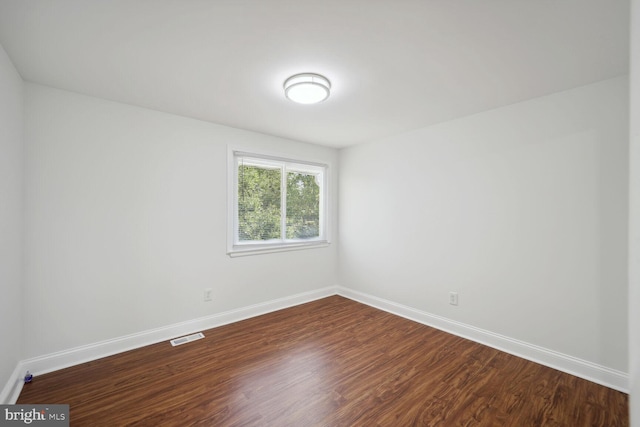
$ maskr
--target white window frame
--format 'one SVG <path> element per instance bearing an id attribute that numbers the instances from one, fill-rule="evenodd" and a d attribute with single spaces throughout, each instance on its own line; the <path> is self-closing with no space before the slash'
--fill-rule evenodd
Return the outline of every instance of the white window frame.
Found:
<path id="1" fill-rule="evenodd" d="M 279 155 L 238 148 L 228 147 L 227 173 L 228 177 L 228 211 L 227 254 L 232 257 L 323 247 L 329 246 L 329 182 L 330 168 L 328 164 L 313 161 L 289 158 Z M 281 201 L 282 239 L 264 241 L 240 241 L 238 233 L 238 165 L 241 158 L 254 164 L 302 172 L 321 173 L 320 210 L 320 231 L 318 237 L 307 239 L 286 239 L 285 229 L 286 223 L 286 174 L 282 174 Z"/>

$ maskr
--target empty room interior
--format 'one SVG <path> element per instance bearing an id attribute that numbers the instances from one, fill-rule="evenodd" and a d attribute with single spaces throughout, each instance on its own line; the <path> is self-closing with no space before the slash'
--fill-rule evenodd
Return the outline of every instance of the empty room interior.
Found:
<path id="1" fill-rule="evenodd" d="M 0 405 L 68 404 L 70 425 L 371 426 L 448 425 L 640 426 L 640 0 L 337 1 L 107 0 L 0 0 Z"/>

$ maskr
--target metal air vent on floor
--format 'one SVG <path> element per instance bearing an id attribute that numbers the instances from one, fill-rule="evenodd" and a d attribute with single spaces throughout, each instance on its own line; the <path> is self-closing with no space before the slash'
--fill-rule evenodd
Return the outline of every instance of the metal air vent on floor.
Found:
<path id="1" fill-rule="evenodd" d="M 199 332 L 194 334 L 182 337 L 176 338 L 170 341 L 172 346 L 176 346 L 190 342 L 196 340 L 204 338 L 204 337 L 203 333 Z"/>

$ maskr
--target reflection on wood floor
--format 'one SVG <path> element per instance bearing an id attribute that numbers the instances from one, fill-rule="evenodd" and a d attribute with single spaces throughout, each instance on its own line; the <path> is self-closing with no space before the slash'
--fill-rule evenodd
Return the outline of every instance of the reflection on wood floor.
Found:
<path id="1" fill-rule="evenodd" d="M 207 331 L 204 339 L 176 347 L 164 342 L 37 377 L 24 387 L 18 403 L 69 403 L 72 426 L 348 426 L 628 426 L 628 395 L 338 296 L 334 296 Z"/>

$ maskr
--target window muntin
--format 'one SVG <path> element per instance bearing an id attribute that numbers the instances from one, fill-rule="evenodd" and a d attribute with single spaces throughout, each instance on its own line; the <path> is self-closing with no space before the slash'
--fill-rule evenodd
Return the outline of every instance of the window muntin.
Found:
<path id="1" fill-rule="evenodd" d="M 327 173 L 328 167 L 324 165 L 255 154 L 233 151 L 232 181 L 232 221 L 230 233 L 232 237 L 229 246 L 229 253 L 248 252 L 267 250 L 306 247 L 327 243 L 326 232 Z"/>

